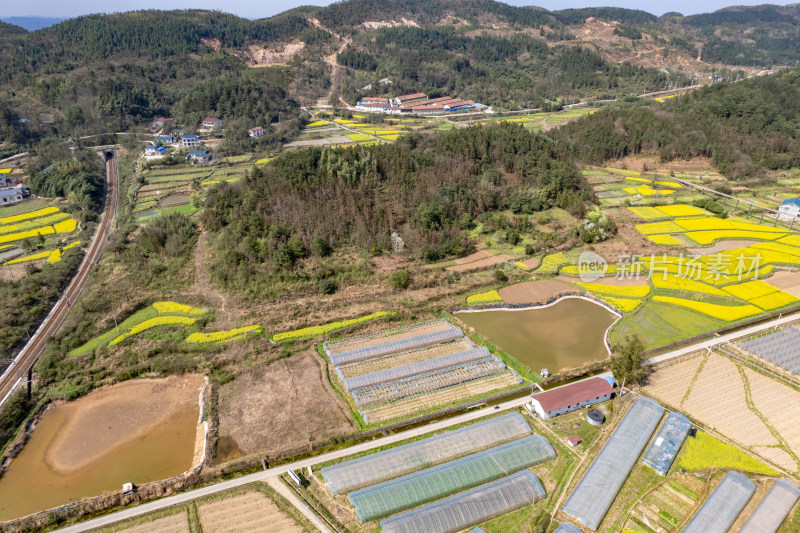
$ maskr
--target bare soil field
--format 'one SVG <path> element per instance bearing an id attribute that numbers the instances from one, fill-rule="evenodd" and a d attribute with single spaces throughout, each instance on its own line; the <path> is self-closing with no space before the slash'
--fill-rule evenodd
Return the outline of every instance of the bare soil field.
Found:
<path id="1" fill-rule="evenodd" d="M 260 452 L 276 456 L 333 436 L 350 432 L 353 428 L 347 407 L 330 388 L 321 366 L 322 362 L 316 354 L 309 350 L 301 354 L 276 361 L 250 373 L 240 375 L 233 381 L 221 387 L 219 395 L 219 424 L 220 440 L 229 439 L 245 454 Z"/>
<path id="2" fill-rule="evenodd" d="M 674 407 L 681 408 L 693 417 L 783 469 L 793 473 L 799 471 L 798 458 L 800 451 L 800 427 L 796 422 L 800 416 L 800 393 L 785 385 L 717 354 L 700 356 L 656 370 L 648 379 L 645 389 L 648 393 Z"/>
<path id="3" fill-rule="evenodd" d="M 499 290 L 499 294 L 504 301 L 509 304 L 540 304 L 545 303 L 558 294 L 566 294 L 571 293 L 578 294 L 580 291 L 562 281 L 541 280 L 537 281 L 525 282 L 505 287 Z"/>
<path id="4" fill-rule="evenodd" d="M 446 330 L 452 326 L 449 322 L 443 320 L 399 331 L 395 333 L 380 334 L 366 338 L 356 339 L 334 344 L 330 344 L 326 347 L 331 354 L 335 354 L 369 347 L 381 344 Z"/>
<path id="5" fill-rule="evenodd" d="M 519 262 L 531 270 L 534 270 L 539 267 L 541 263 L 540 259 L 536 257 L 532 257 L 532 258 Z"/>
<path id="6" fill-rule="evenodd" d="M 286 515 L 265 495 L 259 492 L 248 493 L 204 504 L 198 506 L 198 513 L 202 527 L 204 533 L 232 533 L 263 532 L 300 533 L 304 531 L 293 519 Z"/>
<path id="7" fill-rule="evenodd" d="M 474 253 L 464 257 L 455 260 L 457 264 L 462 265 L 493 257 L 493 254 L 486 250 L 481 250 Z"/>
<path id="8" fill-rule="evenodd" d="M 800 272 L 780 270 L 765 280 L 764 281 L 769 284 L 778 289 L 800 298 Z"/>
<path id="9" fill-rule="evenodd" d="M 688 251 L 693 254 L 700 255 L 707 255 L 721 252 L 733 249 L 744 248 L 764 241 L 750 240 L 722 240 L 709 247 L 696 247 L 688 248 Z"/>
<path id="10" fill-rule="evenodd" d="M 507 254 L 500 254 L 464 264 L 459 264 L 445 268 L 446 270 L 456 272 L 466 272 L 489 267 L 509 261 L 513 261 L 515 259 L 513 255 Z"/>
<path id="11" fill-rule="evenodd" d="M 457 385 L 448 388 L 414 397 L 401 400 L 377 407 L 362 410 L 369 424 L 400 418 L 406 418 L 434 408 L 440 406 L 454 405 L 466 401 L 471 398 L 485 394 L 492 391 L 505 389 L 519 383 L 519 378 L 507 371 L 498 375 L 480 379 Z"/>
<path id="12" fill-rule="evenodd" d="M 454 342 L 436 345 L 419 350 L 404 352 L 386 357 L 368 360 L 347 365 L 340 366 L 339 369 L 345 379 L 366 374 L 377 372 L 388 369 L 429 359 L 435 358 L 468 350 L 474 347 L 467 339 L 462 339 Z"/>
<path id="13" fill-rule="evenodd" d="M 47 458 L 49 464 L 61 472 L 71 472 L 90 464 L 116 447 L 135 440 L 150 428 L 161 423 L 177 410 L 194 405 L 199 409 L 199 395 L 205 384 L 204 376 L 196 375 L 174 376 L 164 379 L 152 379 L 134 380 L 99 389 L 78 400 L 63 405 L 71 414 L 69 421 L 58 434 L 53 443 L 48 449 Z"/>
<path id="14" fill-rule="evenodd" d="M 186 512 L 180 512 L 170 516 L 149 521 L 142 523 L 120 530 L 114 530 L 122 533 L 190 533 L 188 520 Z"/>

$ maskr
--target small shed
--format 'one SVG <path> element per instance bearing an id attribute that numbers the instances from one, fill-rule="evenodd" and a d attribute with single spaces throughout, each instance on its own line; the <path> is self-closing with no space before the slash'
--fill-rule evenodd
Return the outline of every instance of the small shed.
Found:
<path id="1" fill-rule="evenodd" d="M 582 443 L 582 439 L 576 435 L 575 435 L 568 437 L 567 441 L 570 446 L 574 447 Z"/>

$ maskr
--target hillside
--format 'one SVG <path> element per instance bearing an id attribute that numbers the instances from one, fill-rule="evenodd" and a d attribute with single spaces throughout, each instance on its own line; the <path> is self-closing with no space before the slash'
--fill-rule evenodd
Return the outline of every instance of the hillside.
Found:
<path id="1" fill-rule="evenodd" d="M 348 0 L 325 8 L 301 7 L 267 19 L 251 21 L 228 14 L 198 10 L 136 12 L 78 17 L 32 32 L 8 24 L 0 40 L 0 110 L 6 118 L 0 140 L 21 145 L 51 135 L 81 135 L 143 128 L 154 116 L 171 115 L 180 118 L 190 130 L 204 115 L 213 114 L 225 120 L 241 119 L 244 127 L 286 119 L 300 106 L 325 101 L 353 104 L 359 97 L 423 91 L 433 96 L 450 95 L 508 109 L 552 107 L 581 100 L 612 99 L 718 79 L 740 78 L 800 59 L 800 11 L 797 6 L 766 6 L 734 8 L 687 17 L 672 13 L 657 17 L 643 11 L 609 8 L 550 11 L 528 7 L 514 7 L 495 1 Z M 267 96 L 258 110 L 240 111 L 252 107 L 245 90 L 230 90 L 241 85 Z M 268 141 L 277 144 L 294 130 L 290 123 L 288 131 L 279 132 Z M 40 128 L 37 119 L 55 122 L 53 127 Z M 209 94 L 226 101 L 212 106 Z"/>

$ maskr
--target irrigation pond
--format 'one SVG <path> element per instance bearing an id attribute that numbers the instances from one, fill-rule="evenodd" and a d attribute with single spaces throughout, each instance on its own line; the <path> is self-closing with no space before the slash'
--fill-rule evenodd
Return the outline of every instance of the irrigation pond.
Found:
<path id="1" fill-rule="evenodd" d="M 545 367 L 552 373 L 565 369 L 569 369 L 607 358 L 608 352 L 605 343 L 606 332 L 618 317 L 603 306 L 586 299 L 567 297 L 547 306 L 521 310 L 508 310 L 504 309 L 458 312 L 457 318 L 503 350 L 516 358 L 536 373 Z"/>
<path id="2" fill-rule="evenodd" d="M 172 477 L 190 469 L 198 454 L 196 442 L 202 443 L 202 434 L 198 434 L 199 394 L 205 383 L 203 377 L 195 375 L 156 380 L 136 380 L 101 389 L 73 402 L 54 405 L 45 411 L 28 441 L 0 480 L 0 520 L 10 520 L 108 492 L 121 490 L 124 482 L 142 483 Z"/>

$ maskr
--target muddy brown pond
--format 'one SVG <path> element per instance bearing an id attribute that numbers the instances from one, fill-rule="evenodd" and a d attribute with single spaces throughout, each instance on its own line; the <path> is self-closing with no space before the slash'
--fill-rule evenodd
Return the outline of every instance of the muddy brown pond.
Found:
<path id="1" fill-rule="evenodd" d="M 140 483 L 168 478 L 189 470 L 197 453 L 195 440 L 198 436 L 199 394 L 204 384 L 202 376 L 185 376 L 158 380 L 139 380 L 127 382 L 96 391 L 76 401 L 50 407 L 43 415 L 30 439 L 0 480 L 0 520 L 9 520 L 120 489 L 125 482 Z"/>
<path id="2" fill-rule="evenodd" d="M 561 369 L 578 367 L 584 364 L 605 359 L 609 356 L 604 343 L 606 331 L 618 317 L 603 306 L 581 298 L 565 298 L 550 306 L 526 310 L 495 310 L 457 313 L 457 317 L 500 348 L 516 358 L 536 373 L 545 367 L 553 374 Z"/>

